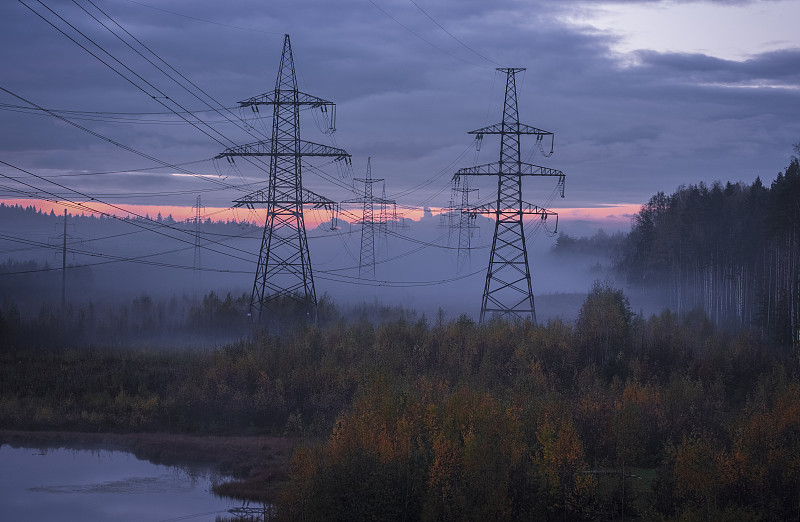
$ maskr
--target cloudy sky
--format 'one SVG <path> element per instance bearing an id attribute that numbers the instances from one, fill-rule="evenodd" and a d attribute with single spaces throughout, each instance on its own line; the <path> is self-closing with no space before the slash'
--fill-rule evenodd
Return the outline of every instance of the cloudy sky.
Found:
<path id="1" fill-rule="evenodd" d="M 265 185 L 265 174 L 239 161 L 236 168 L 210 159 L 228 145 L 251 142 L 261 125 L 251 112 L 239 113 L 256 130 L 249 130 L 227 112 L 212 109 L 236 107 L 236 102 L 273 89 L 285 33 L 290 34 L 301 90 L 337 103 L 335 137 L 320 133 L 322 120 L 309 111 L 302 118 L 302 138 L 343 147 L 353 155 L 353 176 L 362 177 L 371 156 L 374 177 L 385 178 L 387 198 L 395 198 L 411 216 L 416 208 L 446 206 L 451 198 L 450 179 L 456 169 L 499 159 L 498 139 L 488 135 L 478 153 L 468 131 L 501 121 L 505 77 L 495 67 L 527 67 L 517 80 L 521 122 L 555 132 L 555 153 L 549 158 L 536 151 L 532 140 L 523 140 L 523 158 L 567 173 L 566 197 L 551 204 L 572 218 L 615 216 L 618 222 L 657 191 L 673 192 L 682 183 L 770 180 L 788 164 L 793 144 L 800 140 L 800 1 L 659 1 L 519 0 L 294 0 L 286 3 L 261 0 L 19 0 L 0 3 L 0 161 L 0 199 L 13 200 L 47 196 L 86 202 L 87 196 L 125 208 L 163 207 L 177 214 L 190 211 L 199 193 L 206 209 L 224 209 L 243 194 Z M 356 197 L 343 188 L 345 172 L 323 160 L 303 174 L 308 188 L 337 200 Z M 551 178 L 525 180 L 525 200 L 540 204 L 549 201 L 554 187 Z M 478 198 L 492 198 L 492 183 L 482 179 Z M 194 126 L 169 111 L 187 111 Z"/>

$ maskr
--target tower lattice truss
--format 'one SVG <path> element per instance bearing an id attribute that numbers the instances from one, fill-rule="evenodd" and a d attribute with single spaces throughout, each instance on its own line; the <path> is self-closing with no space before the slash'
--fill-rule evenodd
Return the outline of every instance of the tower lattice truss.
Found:
<path id="1" fill-rule="evenodd" d="M 482 301 L 480 316 L 481 321 L 494 314 L 522 318 L 530 318 L 535 324 L 536 316 L 528 255 L 526 244 L 524 216 L 538 216 L 543 220 L 553 216 L 557 220 L 557 213 L 523 201 L 522 196 L 522 181 L 524 177 L 533 176 L 556 177 L 561 197 L 564 196 L 564 174 L 558 170 L 526 163 L 521 160 L 520 141 L 522 135 L 534 135 L 539 145 L 545 136 L 553 137 L 553 133 L 519 123 L 515 76 L 525 68 L 498 68 L 507 78 L 502 122 L 469 132 L 481 140 L 484 135 L 500 135 L 501 143 L 499 162 L 460 169 L 454 176 L 454 181 L 458 182 L 462 176 L 496 176 L 498 181 L 497 199 L 493 203 L 472 207 L 461 212 L 492 215 L 495 220 L 495 227 Z"/>
<path id="2" fill-rule="evenodd" d="M 303 209 L 308 205 L 333 211 L 336 203 L 303 187 L 302 180 L 303 157 L 330 157 L 349 160 L 350 156 L 345 150 L 300 139 L 300 111 L 304 108 L 317 108 L 334 116 L 335 103 L 298 91 L 297 83 L 289 35 L 285 35 L 281 59 L 274 90 L 239 102 L 241 107 L 272 106 L 272 134 L 270 139 L 228 148 L 217 156 L 230 158 L 256 156 L 269 157 L 269 170 L 268 187 L 235 200 L 235 206 L 253 209 L 257 205 L 266 205 L 266 220 L 251 297 L 250 312 L 260 318 L 270 303 L 277 299 L 287 297 L 301 301 L 310 308 L 316 308 L 317 301 L 305 227 Z"/>
<path id="3" fill-rule="evenodd" d="M 363 205 L 362 220 L 355 222 L 362 225 L 361 243 L 359 265 L 359 278 L 375 279 L 376 252 L 375 235 L 376 227 L 381 236 L 385 237 L 388 219 L 386 210 L 389 205 L 396 205 L 396 201 L 387 199 L 385 195 L 385 185 L 383 195 L 380 199 L 373 195 L 373 184 L 383 182 L 384 178 L 372 178 L 371 157 L 369 156 L 365 178 L 354 178 L 354 181 L 364 183 L 364 196 L 343 201 L 343 203 L 358 203 Z M 377 202 L 379 206 L 379 216 L 376 221 L 374 207 Z"/>

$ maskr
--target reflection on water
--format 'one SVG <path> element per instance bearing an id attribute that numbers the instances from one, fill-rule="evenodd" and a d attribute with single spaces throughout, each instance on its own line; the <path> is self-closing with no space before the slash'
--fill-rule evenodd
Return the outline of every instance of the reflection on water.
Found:
<path id="1" fill-rule="evenodd" d="M 58 520 L 65 521 L 164 522 L 178 520 L 210 522 L 238 503 L 214 497 L 211 493 L 211 485 L 222 478 L 206 467 L 170 467 L 151 464 L 122 451 L 102 450 L 46 450 L 1 446 L 0 451 L 0 519 L 39 522 Z"/>
<path id="2" fill-rule="evenodd" d="M 195 486 L 191 483 L 187 483 L 180 477 L 173 475 L 164 475 L 157 477 L 133 477 L 101 483 L 91 484 L 77 484 L 33 487 L 29 490 L 50 493 L 65 493 L 69 494 L 92 493 L 126 493 L 131 494 L 177 492 L 190 492 Z"/>

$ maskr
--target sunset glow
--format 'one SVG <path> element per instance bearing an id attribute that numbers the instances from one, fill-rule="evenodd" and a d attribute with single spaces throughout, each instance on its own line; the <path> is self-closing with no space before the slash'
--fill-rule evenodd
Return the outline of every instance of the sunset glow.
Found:
<path id="1" fill-rule="evenodd" d="M 105 203 L 91 202 L 64 203 L 38 199 L 2 199 L 0 202 L 8 206 L 18 205 L 25 207 L 32 206 L 43 212 L 61 214 L 66 208 L 69 215 L 111 215 L 120 218 L 146 216 L 155 219 L 159 213 L 165 218 L 170 215 L 175 221 L 190 221 L 196 216 L 194 207 L 180 206 L 135 205 L 127 204 L 114 207 Z M 641 204 L 607 204 L 600 207 L 568 207 L 550 209 L 558 213 L 560 220 L 573 221 L 586 221 L 616 227 L 620 227 L 629 224 L 632 216 L 641 209 Z M 251 210 L 240 208 L 204 207 L 201 212 L 201 218 L 216 221 L 246 221 L 264 225 L 264 216 L 263 209 Z M 307 228 L 313 228 L 330 219 L 328 211 L 307 209 L 305 213 L 305 223 Z M 338 216 L 341 221 L 354 222 L 360 218 L 361 210 L 354 206 L 341 209 Z M 398 211 L 398 216 L 415 221 L 422 220 L 426 211 L 419 209 Z M 429 209 L 433 215 L 441 214 L 445 210 L 440 208 Z"/>

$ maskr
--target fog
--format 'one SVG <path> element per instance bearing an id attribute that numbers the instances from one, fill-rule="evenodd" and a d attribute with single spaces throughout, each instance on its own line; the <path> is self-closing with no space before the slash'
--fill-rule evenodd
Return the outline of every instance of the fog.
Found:
<path id="1" fill-rule="evenodd" d="M 203 300 L 212 292 L 223 302 L 227 297 L 245 309 L 251 292 L 264 227 L 249 223 L 203 221 L 199 227 L 199 264 L 196 259 L 195 224 L 158 216 L 151 220 L 67 215 L 66 273 L 62 274 L 64 216 L 3 205 L 0 244 L 3 260 L 0 286 L 4 308 L 13 305 L 22 315 L 40 314 L 43 307 L 60 308 L 63 274 L 66 303 L 75 307 L 91 306 L 96 314 L 107 314 L 106 322 L 136 319 L 123 308 L 138 306 L 143 323 L 148 306 L 161 323 L 175 327 L 203 307 Z M 458 229 L 451 227 L 450 215 L 427 212 L 418 220 L 406 219 L 390 222 L 383 231 L 375 229 L 375 279 L 364 266 L 359 278 L 359 262 L 362 234 L 361 225 L 339 220 L 334 231 L 327 222 L 307 232 L 317 298 L 331 302 L 342 316 L 364 314 L 368 308 L 402 308 L 416 316 L 455 318 L 463 314 L 478 319 L 495 222 L 479 215 L 468 255 L 464 257 L 459 271 Z M 610 255 L 600 252 L 567 255 L 553 251 L 556 229 L 537 219 L 525 223 L 526 237 L 538 321 L 560 318 L 573 321 L 593 280 L 612 278 Z M 587 224 L 562 222 L 559 231 L 594 232 Z"/>

